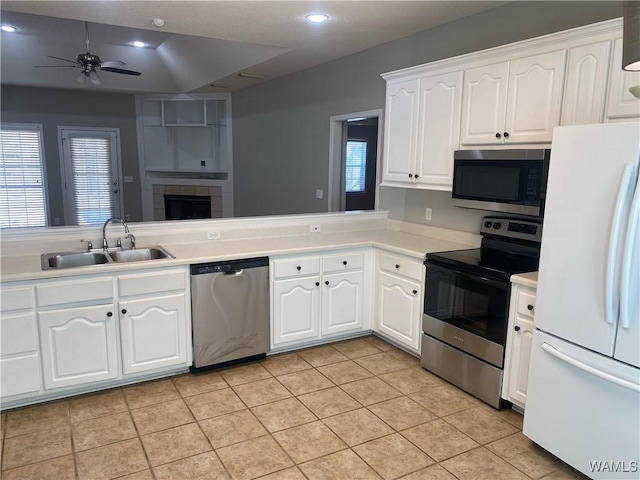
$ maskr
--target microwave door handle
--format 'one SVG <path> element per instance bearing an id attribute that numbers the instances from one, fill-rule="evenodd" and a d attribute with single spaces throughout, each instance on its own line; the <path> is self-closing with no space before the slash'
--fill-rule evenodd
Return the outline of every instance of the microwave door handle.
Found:
<path id="1" fill-rule="evenodd" d="M 625 165 L 619 185 L 611 227 L 607 257 L 606 270 L 605 293 L 605 321 L 610 324 L 614 323 L 618 314 L 617 309 L 619 298 L 614 291 L 614 285 L 616 277 L 617 255 L 617 248 L 619 241 L 620 231 L 622 223 L 622 219 L 625 203 L 631 183 L 631 179 L 634 169 L 634 165 L 630 163 Z"/>
<path id="2" fill-rule="evenodd" d="M 630 209 L 629 218 L 622 259 L 622 265 L 620 295 L 620 316 L 619 323 L 621 327 L 628 329 L 631 324 L 631 307 L 633 301 L 638 302 L 638 297 L 631 294 L 630 290 L 632 282 L 633 253 L 639 242 L 637 241 L 638 233 L 638 225 L 640 222 L 640 175 L 636 182 L 635 192 Z M 639 268 L 635 265 L 636 270 Z"/>

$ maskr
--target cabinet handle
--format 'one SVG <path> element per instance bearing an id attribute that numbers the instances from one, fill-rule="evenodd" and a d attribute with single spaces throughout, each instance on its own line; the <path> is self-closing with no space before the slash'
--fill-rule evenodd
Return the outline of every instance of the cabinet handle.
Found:
<path id="1" fill-rule="evenodd" d="M 127 310 L 126 309 L 122 309 L 121 312 L 122 314 L 126 314 L 127 312 Z"/>
<path id="2" fill-rule="evenodd" d="M 501 135 L 500 133 L 496 133 L 495 136 L 495 137 L 499 139 L 500 137 L 501 139 Z"/>
<path id="3" fill-rule="evenodd" d="M 345 264 L 345 267 L 348 263 L 346 260 L 342 262 L 344 266 Z"/>
<path id="4" fill-rule="evenodd" d="M 296 268 L 299 272 L 301 270 L 301 266 L 297 266 Z"/>
<path id="5" fill-rule="evenodd" d="M 509 133 L 508 132 L 504 132 L 504 135 L 503 133 L 504 138 L 508 138 L 509 137 Z"/>
<path id="6" fill-rule="evenodd" d="M 400 267 L 399 263 L 398 265 L 397 263 L 395 266 L 396 269 L 399 269 Z"/>
<path id="7" fill-rule="evenodd" d="M 329 285 L 329 281 L 325 281 L 325 285 L 329 286 L 327 285 Z"/>
<path id="8" fill-rule="evenodd" d="M 416 179 L 419 178 L 419 174 L 415 174 L 415 177 Z"/>
<path id="9" fill-rule="evenodd" d="M 320 285 L 320 282 L 315 282 L 315 285 L 318 286 Z"/>
<path id="10" fill-rule="evenodd" d="M 409 178 L 413 178 L 413 174 L 410 173 L 408 174 Z"/>
<path id="11" fill-rule="evenodd" d="M 528 304 L 527 307 L 528 310 L 531 311 L 534 309 L 534 306 L 530 304 Z"/>
<path id="12" fill-rule="evenodd" d="M 113 312 L 107 312 L 107 317 L 111 317 L 113 316 Z"/>
<path id="13" fill-rule="evenodd" d="M 515 326 L 514 329 L 516 332 L 520 331 L 521 327 L 519 326 Z"/>
<path id="14" fill-rule="evenodd" d="M 417 290 L 413 290 L 413 293 L 414 295 L 418 293 L 418 291 Z"/>

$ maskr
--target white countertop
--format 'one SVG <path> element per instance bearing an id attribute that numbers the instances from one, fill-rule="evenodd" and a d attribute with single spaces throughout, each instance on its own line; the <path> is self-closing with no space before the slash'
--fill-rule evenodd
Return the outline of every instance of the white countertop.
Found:
<path id="1" fill-rule="evenodd" d="M 5 257 L 0 258 L 0 281 L 5 282 L 55 278 L 87 274 L 105 273 L 152 268 L 175 265 L 187 265 L 197 263 L 264 256 L 295 254 L 359 247 L 375 247 L 422 259 L 426 253 L 432 252 L 473 248 L 472 245 L 385 229 L 378 230 L 365 230 L 352 232 L 309 234 L 259 238 L 228 240 L 215 240 L 193 243 L 164 243 L 160 244 L 176 258 L 142 262 L 116 263 L 65 269 L 41 270 L 40 255 L 35 254 Z M 140 249 L 146 245 L 139 245 Z"/>
<path id="2" fill-rule="evenodd" d="M 531 272 L 519 274 L 511 275 L 510 279 L 512 283 L 529 287 L 533 288 L 537 288 L 538 271 L 534 272 Z"/>

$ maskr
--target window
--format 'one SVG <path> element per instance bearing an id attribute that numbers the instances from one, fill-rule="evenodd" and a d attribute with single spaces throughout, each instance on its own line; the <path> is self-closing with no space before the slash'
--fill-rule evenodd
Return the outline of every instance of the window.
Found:
<path id="1" fill-rule="evenodd" d="M 0 228 L 19 227 L 38 227 L 47 225 L 46 202 L 42 126 L 30 124 L 3 124 L 0 128 Z"/>
<path id="2" fill-rule="evenodd" d="M 346 158 L 345 189 L 346 193 L 358 193 L 365 192 L 366 156 L 367 158 L 367 144 L 366 140 L 348 140 L 346 150 Z"/>
<path id="3" fill-rule="evenodd" d="M 62 145 L 62 153 L 63 169 L 65 180 L 65 211 L 66 223 L 79 225 L 100 224 L 112 217 L 120 217 L 119 166 L 119 147 L 117 130 L 74 129 L 61 127 L 60 134 Z"/>

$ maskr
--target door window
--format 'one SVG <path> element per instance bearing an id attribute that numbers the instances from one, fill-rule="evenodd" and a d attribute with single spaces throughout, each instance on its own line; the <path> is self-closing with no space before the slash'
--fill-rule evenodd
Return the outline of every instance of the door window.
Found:
<path id="1" fill-rule="evenodd" d="M 120 170 L 120 150 L 118 129 L 106 130 L 60 128 L 60 135 L 62 146 L 62 168 L 64 173 L 65 195 L 65 215 L 67 224 L 85 225 L 102 223 L 112 217 L 121 217 Z"/>

